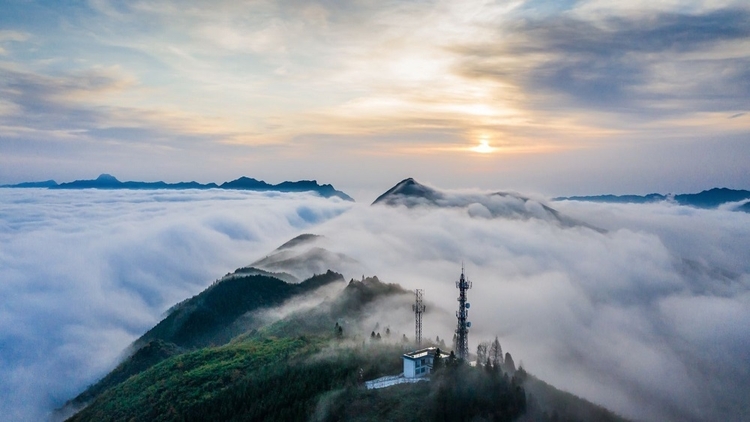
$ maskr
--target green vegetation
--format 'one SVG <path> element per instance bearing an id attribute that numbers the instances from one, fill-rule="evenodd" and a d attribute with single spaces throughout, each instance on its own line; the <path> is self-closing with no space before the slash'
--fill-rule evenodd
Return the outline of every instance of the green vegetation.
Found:
<path id="1" fill-rule="evenodd" d="M 136 374 L 140 373 L 162 361 L 172 356 L 182 353 L 184 351 L 176 346 L 176 345 L 159 340 L 152 340 L 138 350 L 132 355 L 121 363 L 112 371 L 106 376 L 95 384 L 90 386 L 82 393 L 70 402 L 71 405 L 79 406 L 89 402 L 108 389 L 121 383 Z"/>
<path id="2" fill-rule="evenodd" d="M 355 386 L 363 379 L 376 377 L 400 371 L 400 347 L 381 345 L 369 346 L 365 349 L 342 346 L 331 348 L 331 337 L 316 337 L 278 338 L 257 337 L 249 340 L 215 348 L 206 348 L 172 357 L 102 394 L 91 404 L 69 420 L 74 421 L 90 421 L 101 420 L 124 421 L 280 420 L 304 420 L 315 412 L 318 398 L 328 391 Z"/>
<path id="3" fill-rule="evenodd" d="M 116 367 L 113 371 L 66 404 L 66 406 L 76 408 L 86 404 L 107 390 L 142 372 L 167 358 L 189 350 L 210 345 L 219 345 L 227 343 L 234 337 L 253 327 L 254 323 L 258 325 L 248 313 L 280 304 L 297 295 L 303 294 L 330 283 L 344 280 L 340 274 L 329 271 L 324 274 L 314 276 L 298 284 L 286 283 L 276 278 L 262 275 L 240 276 L 218 281 L 199 294 L 174 306 L 163 320 L 134 343 L 133 347 L 135 352 Z M 236 323 L 242 318 L 242 324 Z"/>
<path id="4" fill-rule="evenodd" d="M 357 327 L 378 299 L 392 300 L 409 292 L 397 285 L 382 283 L 375 277 L 351 282 L 337 295 L 312 308 L 304 307 L 270 323 L 255 321 L 249 312 L 272 306 L 294 296 L 341 279 L 341 275 L 329 271 L 295 286 L 264 275 L 229 277 L 213 285 L 202 293 L 176 306 L 168 317 L 147 333 L 136 343 L 144 345 L 108 375 L 70 403 L 71 407 L 89 404 L 69 421 L 294 421 L 301 420 L 334 421 L 404 420 L 421 421 L 621 421 L 614 414 L 569 394 L 561 392 L 529 375 L 520 367 L 516 372 L 509 353 L 503 358 L 499 341 L 479 345 L 478 351 L 487 363 L 474 367 L 457 361 L 454 357 L 436 360 L 431 381 L 400 385 L 378 390 L 365 390 L 363 381 L 400 373 L 402 369 L 401 355 L 413 345 L 381 339 L 373 331 L 371 339 Z M 246 330 L 228 341 L 234 330 L 242 327 Z"/>
<path id="5" fill-rule="evenodd" d="M 248 320 L 246 326 L 240 327 L 232 325 L 235 320 L 251 311 L 280 304 L 294 296 L 306 293 L 329 283 L 344 280 L 340 274 L 329 271 L 325 274 L 316 275 L 298 284 L 290 284 L 276 278 L 260 275 L 252 275 L 245 277 L 228 278 L 214 284 L 201 293 L 177 305 L 168 316 L 140 338 L 135 344 L 143 344 L 151 340 L 158 339 L 176 344 L 181 347 L 191 348 L 225 344 L 249 328 L 253 321 Z"/>
<path id="6" fill-rule="evenodd" d="M 431 381 L 412 384 L 404 384 L 378 390 L 365 390 L 361 388 L 351 387 L 323 398 L 315 416 L 315 420 L 328 421 L 360 421 L 383 420 L 414 421 L 512 421 L 524 413 L 526 405 L 525 393 L 518 380 L 504 375 L 500 369 L 475 367 L 456 362 L 450 363 L 433 373 Z"/>

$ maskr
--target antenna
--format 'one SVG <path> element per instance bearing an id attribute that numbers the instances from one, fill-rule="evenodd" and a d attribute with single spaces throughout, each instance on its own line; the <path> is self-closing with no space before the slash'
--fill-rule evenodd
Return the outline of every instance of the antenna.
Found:
<path id="1" fill-rule="evenodd" d="M 426 308 L 423 302 L 423 289 L 415 289 L 415 303 L 412 307 L 415 314 L 415 334 L 416 342 L 417 346 L 421 346 L 422 334 L 422 314 L 425 312 Z"/>
<path id="2" fill-rule="evenodd" d="M 459 309 L 456 313 L 457 319 L 457 326 L 456 333 L 457 337 L 456 344 L 456 356 L 460 359 L 466 360 L 469 356 L 468 339 L 468 329 L 471 325 L 471 323 L 467 321 L 470 305 L 467 301 L 467 290 L 472 288 L 472 282 L 465 278 L 463 261 L 462 263 L 462 270 L 460 280 L 456 282 L 456 286 L 459 290 L 459 295 L 458 299 L 459 305 Z"/>

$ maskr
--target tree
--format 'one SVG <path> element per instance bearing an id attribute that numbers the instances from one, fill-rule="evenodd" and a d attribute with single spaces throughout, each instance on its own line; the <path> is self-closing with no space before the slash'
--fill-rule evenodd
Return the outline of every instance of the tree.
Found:
<path id="1" fill-rule="evenodd" d="M 433 365 L 432 370 L 433 372 L 441 368 L 443 365 L 440 348 L 437 348 L 433 360 Z"/>
<path id="2" fill-rule="evenodd" d="M 389 327 L 387 327 L 385 333 L 386 337 L 390 337 L 391 332 Z"/>
<path id="3" fill-rule="evenodd" d="M 491 344 L 488 352 L 488 356 L 492 362 L 493 366 L 498 367 L 503 364 L 503 358 L 502 349 L 499 341 L 497 335 L 495 339 Z"/>
<path id="4" fill-rule="evenodd" d="M 515 372 L 515 365 L 513 360 L 512 357 L 508 351 L 505 356 L 505 367 L 507 371 Z"/>
<path id="5" fill-rule="evenodd" d="M 451 351 L 450 355 L 447 362 L 446 366 L 451 367 L 455 367 L 458 361 L 454 351 Z"/>
<path id="6" fill-rule="evenodd" d="M 477 347 L 476 356 L 477 354 L 477 364 L 481 365 L 482 364 L 488 359 L 488 354 L 487 356 L 488 348 L 488 343 L 484 342 L 481 342 Z"/>

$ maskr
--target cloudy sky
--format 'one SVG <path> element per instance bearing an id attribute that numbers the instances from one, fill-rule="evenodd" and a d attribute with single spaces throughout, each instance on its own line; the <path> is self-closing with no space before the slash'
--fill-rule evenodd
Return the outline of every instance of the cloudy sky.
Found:
<path id="1" fill-rule="evenodd" d="M 381 191 L 407 175 L 445 187 L 515 188 L 553 195 L 606 193 L 693 192 L 716 186 L 748 188 L 750 180 L 746 159 L 750 154 L 750 6 L 743 0 L 627 1 L 333 1 L 75 1 L 2 0 L 0 18 L 0 183 L 47 179 L 66 181 L 111 172 L 123 180 L 222 181 L 246 175 L 274 182 L 290 179 L 318 179 L 349 191 Z"/>

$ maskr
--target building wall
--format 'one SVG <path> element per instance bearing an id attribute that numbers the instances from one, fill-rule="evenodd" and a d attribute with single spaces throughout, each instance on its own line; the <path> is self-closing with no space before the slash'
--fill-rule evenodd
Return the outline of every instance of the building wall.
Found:
<path id="1" fill-rule="evenodd" d="M 404 377 L 409 378 L 413 378 L 417 375 L 415 371 L 416 368 L 415 363 L 412 359 L 403 358 L 404 376 Z"/>
<path id="2" fill-rule="evenodd" d="M 426 357 L 417 359 L 410 359 L 403 357 L 404 377 L 409 378 L 420 377 L 428 375 L 431 371 L 432 363 L 432 359 Z"/>

